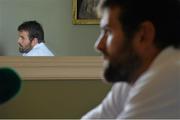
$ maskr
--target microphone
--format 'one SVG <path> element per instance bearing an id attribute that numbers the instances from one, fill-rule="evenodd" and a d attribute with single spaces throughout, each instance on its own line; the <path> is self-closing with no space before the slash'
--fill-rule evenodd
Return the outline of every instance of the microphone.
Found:
<path id="1" fill-rule="evenodd" d="M 6 102 L 12 98 L 17 94 L 20 89 L 21 85 L 21 80 L 19 76 L 13 69 L 7 68 L 0 68 L 0 105 Z"/>

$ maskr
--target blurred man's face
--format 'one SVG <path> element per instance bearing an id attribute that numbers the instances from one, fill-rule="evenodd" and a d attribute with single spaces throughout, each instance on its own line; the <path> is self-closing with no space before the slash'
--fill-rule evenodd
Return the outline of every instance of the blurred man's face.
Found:
<path id="1" fill-rule="evenodd" d="M 136 52 L 133 46 L 133 37 L 130 41 L 125 35 L 124 31 L 123 31 L 121 23 L 119 21 L 119 15 L 121 11 L 117 8 L 112 8 L 110 9 L 106 9 L 103 14 L 102 17 L 100 26 L 102 30 L 101 34 L 95 45 L 97 49 L 103 53 L 106 65 L 106 67 L 104 73 L 105 80 L 112 83 L 120 81 L 131 82 L 131 77 L 141 65 L 141 59 L 137 53 Z"/>
<path id="2" fill-rule="evenodd" d="M 33 48 L 32 43 L 29 38 L 29 32 L 25 31 L 20 31 L 19 34 L 18 42 L 19 48 L 19 52 L 22 53 L 27 53 Z"/>

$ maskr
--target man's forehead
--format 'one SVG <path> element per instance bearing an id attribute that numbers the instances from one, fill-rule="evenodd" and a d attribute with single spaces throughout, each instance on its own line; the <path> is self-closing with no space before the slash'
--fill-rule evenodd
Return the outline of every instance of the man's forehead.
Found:
<path id="1" fill-rule="evenodd" d="M 28 36 L 29 32 L 25 30 L 21 30 L 20 32 L 19 30 L 19 34 L 27 34 Z"/>
<path id="2" fill-rule="evenodd" d="M 109 21 L 109 14 L 110 16 L 109 11 L 110 13 L 109 9 L 104 9 L 103 13 L 102 14 L 101 22 L 100 23 L 100 27 L 102 28 L 108 25 Z"/>
<path id="3" fill-rule="evenodd" d="M 111 25 L 109 24 L 113 21 L 111 20 L 118 20 L 120 16 L 121 10 L 120 12 L 120 8 L 116 7 L 111 7 L 113 8 L 107 8 L 103 10 L 101 21 L 100 25 L 102 28 L 106 26 Z"/>

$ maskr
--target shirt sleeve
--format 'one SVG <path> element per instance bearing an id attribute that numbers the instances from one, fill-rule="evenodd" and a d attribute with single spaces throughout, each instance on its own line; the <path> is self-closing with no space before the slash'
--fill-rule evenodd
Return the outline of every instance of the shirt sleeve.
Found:
<path id="1" fill-rule="evenodd" d="M 129 86 L 127 84 L 123 83 L 117 83 L 114 85 L 113 86 L 111 90 L 99 106 L 98 106 L 94 109 L 92 110 L 82 117 L 82 119 L 115 119 L 118 115 L 123 109 L 123 104 L 124 106 L 125 99 L 129 90 Z"/>

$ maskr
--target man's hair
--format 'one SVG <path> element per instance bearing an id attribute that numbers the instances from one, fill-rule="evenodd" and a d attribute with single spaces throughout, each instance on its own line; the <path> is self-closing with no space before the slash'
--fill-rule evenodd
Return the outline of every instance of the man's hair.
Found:
<path id="1" fill-rule="evenodd" d="M 42 27 L 41 24 L 36 21 L 27 21 L 23 23 L 18 27 L 18 31 L 27 31 L 29 34 L 29 38 L 31 41 L 35 38 L 37 38 L 38 42 L 38 43 L 45 42 L 44 37 L 44 32 Z"/>
<path id="2" fill-rule="evenodd" d="M 128 37 L 132 37 L 135 31 L 136 32 L 137 31 L 141 23 L 145 21 L 150 21 L 155 27 L 156 32 L 155 41 L 155 46 L 158 48 L 163 49 L 169 46 L 173 46 L 176 48 L 180 48 L 180 4 L 178 0 L 104 0 L 100 6 L 100 10 L 102 11 L 106 8 L 119 7 L 122 12 L 119 18 L 120 23 L 122 23 L 123 28 Z"/>

